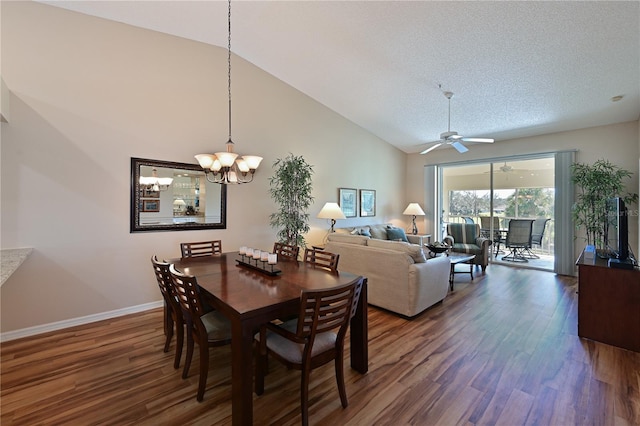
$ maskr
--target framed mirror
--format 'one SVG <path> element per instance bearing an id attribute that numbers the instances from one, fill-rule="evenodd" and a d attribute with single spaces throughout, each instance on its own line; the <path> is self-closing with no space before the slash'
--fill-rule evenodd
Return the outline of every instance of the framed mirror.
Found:
<path id="1" fill-rule="evenodd" d="M 227 186 L 208 182 L 200 165 L 138 158 L 131 158 L 131 183 L 130 232 L 176 231 L 210 229 L 226 229 L 226 210 Z"/>

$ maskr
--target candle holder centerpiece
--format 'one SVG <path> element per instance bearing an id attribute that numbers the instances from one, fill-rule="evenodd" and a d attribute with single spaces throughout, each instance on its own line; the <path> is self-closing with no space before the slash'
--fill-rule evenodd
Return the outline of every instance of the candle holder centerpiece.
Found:
<path id="1" fill-rule="evenodd" d="M 277 264 L 277 253 L 271 253 L 257 249 L 249 248 L 251 247 L 242 246 L 239 250 L 239 258 L 236 259 L 237 264 L 272 276 L 279 275 L 282 271 L 276 268 Z"/>

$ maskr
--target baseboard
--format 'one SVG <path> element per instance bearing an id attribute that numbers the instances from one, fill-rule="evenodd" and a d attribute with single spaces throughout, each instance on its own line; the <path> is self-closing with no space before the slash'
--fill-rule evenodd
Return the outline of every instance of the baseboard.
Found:
<path id="1" fill-rule="evenodd" d="M 163 306 L 163 301 L 157 301 L 140 305 L 125 308 L 101 313 L 56 322 L 22 329 L 3 333 L 0 333 L 0 342 L 4 342 L 26 337 L 32 336 L 48 332 L 55 331 L 75 326 L 82 325 L 103 320 L 145 311 Z"/>

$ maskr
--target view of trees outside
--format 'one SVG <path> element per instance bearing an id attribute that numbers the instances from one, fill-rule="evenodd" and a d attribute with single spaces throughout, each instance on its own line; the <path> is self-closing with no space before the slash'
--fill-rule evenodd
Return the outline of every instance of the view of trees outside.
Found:
<path id="1" fill-rule="evenodd" d="M 494 214 L 502 217 L 523 218 L 554 217 L 554 188 L 519 188 L 511 190 L 494 190 Z M 449 198 L 449 215 L 454 216 L 468 216 L 472 217 L 483 216 L 489 216 L 490 210 L 490 190 L 469 190 L 467 191 L 450 191 Z"/>

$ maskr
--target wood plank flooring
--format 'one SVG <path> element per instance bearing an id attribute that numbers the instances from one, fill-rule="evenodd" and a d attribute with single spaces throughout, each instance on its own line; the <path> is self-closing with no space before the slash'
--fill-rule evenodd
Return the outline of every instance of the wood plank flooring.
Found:
<path id="1" fill-rule="evenodd" d="M 456 275 L 455 289 L 443 302 L 410 321 L 370 306 L 369 310 L 370 370 L 363 376 L 346 367 L 348 408 L 341 408 L 332 363 L 312 372 L 310 395 L 310 423 L 316 425 L 640 425 L 640 354 L 577 338 L 577 280 L 543 272 L 491 265 L 483 276 L 478 269 L 472 282 L 467 274 Z M 196 352 L 188 380 L 181 380 L 181 371 L 172 368 L 175 339 L 168 354 L 163 352 L 162 311 L 156 310 L 10 342 L 1 345 L 1 425 L 230 425 L 230 347 L 211 349 L 211 367 L 203 403 L 196 402 L 198 364 Z M 254 396 L 254 424 L 259 425 L 299 425 L 299 373 L 272 361 L 263 396 Z"/>

